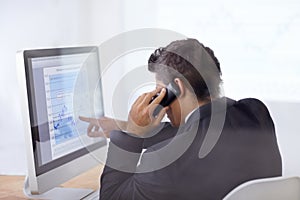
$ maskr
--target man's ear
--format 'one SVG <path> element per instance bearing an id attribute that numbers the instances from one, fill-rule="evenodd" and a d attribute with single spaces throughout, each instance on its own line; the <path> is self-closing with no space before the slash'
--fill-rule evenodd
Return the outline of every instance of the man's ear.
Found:
<path id="1" fill-rule="evenodd" d="M 179 98 L 185 96 L 186 95 L 186 91 L 187 87 L 186 89 L 184 82 L 179 78 L 175 78 L 174 81 L 175 83 L 178 87 L 180 91 L 180 95 L 178 96 Z"/>

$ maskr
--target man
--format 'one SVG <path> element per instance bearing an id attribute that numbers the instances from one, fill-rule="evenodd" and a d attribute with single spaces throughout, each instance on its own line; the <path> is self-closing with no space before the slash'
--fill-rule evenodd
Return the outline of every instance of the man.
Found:
<path id="1" fill-rule="evenodd" d="M 132 106 L 127 122 L 114 121 L 108 118 L 96 119 L 80 118 L 90 123 L 88 130 L 89 135 L 94 136 L 99 134 L 99 125 L 103 129 L 104 133 L 110 137 L 110 144 L 105 168 L 101 177 L 100 199 L 221 199 L 235 187 L 246 181 L 265 177 L 280 176 L 282 172 L 281 158 L 277 143 L 273 122 L 267 109 L 261 101 L 254 99 L 245 99 L 237 101 L 220 96 L 221 72 L 220 65 L 212 50 L 200 43 L 194 39 L 187 39 L 173 42 L 164 48 L 157 49 L 150 57 L 148 63 L 148 70 L 156 74 L 157 90 L 141 95 Z M 152 114 L 167 93 L 165 87 L 170 83 L 174 83 L 179 91 L 177 97 L 170 105 L 162 108 L 157 115 Z M 160 123 L 166 113 L 171 123 Z M 140 158 L 143 148 L 146 150 Z"/>

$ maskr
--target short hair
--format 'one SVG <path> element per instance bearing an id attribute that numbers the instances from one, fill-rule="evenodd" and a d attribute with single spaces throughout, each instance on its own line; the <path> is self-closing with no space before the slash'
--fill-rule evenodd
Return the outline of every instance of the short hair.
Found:
<path id="1" fill-rule="evenodd" d="M 183 78 L 184 82 L 188 81 L 187 86 L 195 92 L 195 94 L 200 101 L 205 99 L 219 97 L 220 93 L 220 85 L 222 82 L 220 64 L 218 60 L 215 56 L 213 51 L 208 47 L 206 47 L 201 43 L 195 39 L 185 39 L 183 40 L 178 40 L 171 43 L 165 47 L 156 49 L 151 55 L 148 61 L 148 71 L 156 73 L 158 79 L 167 84 L 172 81 L 176 78 Z"/>

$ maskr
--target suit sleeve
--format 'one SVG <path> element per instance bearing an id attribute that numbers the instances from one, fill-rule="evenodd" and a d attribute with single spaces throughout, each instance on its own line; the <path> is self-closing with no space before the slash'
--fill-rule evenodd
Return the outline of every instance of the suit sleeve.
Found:
<path id="1" fill-rule="evenodd" d="M 110 134 L 110 141 L 107 156 L 106 164 L 103 171 L 101 178 L 100 199 L 103 200 L 110 199 L 108 200 L 121 199 L 147 199 L 150 197 L 156 199 L 155 194 L 149 192 L 150 187 L 146 186 L 149 179 L 149 174 L 145 174 L 135 173 L 137 170 L 137 165 L 140 159 L 141 155 L 142 149 L 147 148 L 149 149 L 151 146 L 171 138 L 175 136 L 177 129 L 174 129 L 169 123 L 165 123 L 160 131 L 156 134 L 151 137 L 145 138 L 146 139 L 136 137 L 120 131 L 112 131 Z"/>
<path id="2" fill-rule="evenodd" d="M 171 126 L 171 124 L 167 122 L 164 123 L 162 123 L 162 128 L 158 133 L 153 135 L 152 137 L 148 137 L 144 139 L 143 146 L 144 149 L 148 149 L 147 148 L 152 146 L 163 141 L 174 137 L 178 131 L 179 130 Z"/>
<path id="3" fill-rule="evenodd" d="M 120 199 L 122 196 L 122 199 L 133 199 L 132 195 L 135 193 L 134 188 L 135 181 L 134 178 L 134 173 L 142 151 L 144 139 L 131 136 L 123 132 L 119 131 L 113 131 L 110 135 L 110 142 L 108 150 L 106 164 L 101 177 L 100 199 L 105 200 Z"/>

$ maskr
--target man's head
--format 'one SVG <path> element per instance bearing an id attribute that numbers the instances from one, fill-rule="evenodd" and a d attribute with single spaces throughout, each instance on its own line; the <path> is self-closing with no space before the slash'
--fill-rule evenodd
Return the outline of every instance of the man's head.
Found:
<path id="1" fill-rule="evenodd" d="M 183 118 L 190 112 L 189 107 L 186 103 L 191 99 L 191 95 L 194 95 L 199 103 L 210 101 L 211 99 L 219 97 L 221 80 L 221 71 L 219 62 L 211 49 L 205 46 L 194 39 L 187 39 L 185 40 L 181 40 L 175 41 L 166 46 L 167 47 L 157 49 L 150 57 L 148 61 L 148 70 L 155 73 L 156 77 L 157 83 L 165 85 L 173 81 L 178 85 L 181 91 L 181 95 L 170 106 L 170 111 L 168 111 L 168 116 L 174 126 L 178 126 L 183 122 Z M 180 109 L 180 104 L 183 105 Z M 177 101 L 185 100 L 181 102 Z"/>

